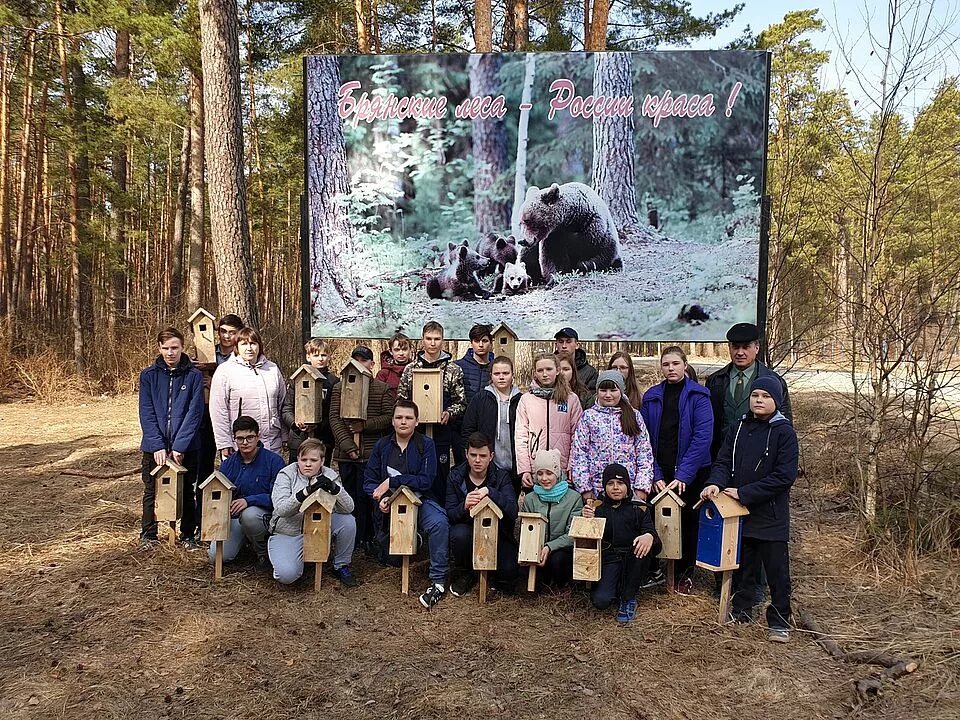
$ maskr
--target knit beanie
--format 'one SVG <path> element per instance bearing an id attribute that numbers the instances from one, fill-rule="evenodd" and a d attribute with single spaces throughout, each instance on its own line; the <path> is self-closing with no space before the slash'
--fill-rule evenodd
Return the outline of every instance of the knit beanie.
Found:
<path id="1" fill-rule="evenodd" d="M 622 374 L 619 370 L 604 370 L 599 373 L 596 385 L 597 389 L 605 381 L 610 381 L 617 385 L 622 394 L 626 394 L 626 388 L 625 381 Z"/>
<path id="2" fill-rule="evenodd" d="M 783 390 L 781 382 L 778 377 L 766 375 L 762 375 L 756 377 L 751 383 L 750 390 L 752 391 L 757 389 L 762 390 L 768 393 L 774 401 L 776 409 L 779 409 L 783 402 Z"/>
<path id="3" fill-rule="evenodd" d="M 561 455 L 558 449 L 539 451 L 534 459 L 533 466 L 534 474 L 540 470 L 549 470 L 560 479 L 561 473 Z"/>

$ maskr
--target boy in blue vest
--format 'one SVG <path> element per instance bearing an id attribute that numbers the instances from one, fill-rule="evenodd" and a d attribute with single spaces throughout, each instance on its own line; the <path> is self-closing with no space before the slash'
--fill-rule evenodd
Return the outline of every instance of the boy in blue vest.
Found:
<path id="1" fill-rule="evenodd" d="M 766 614 L 770 641 L 789 642 L 791 582 L 789 571 L 789 494 L 798 472 L 798 445 L 796 433 L 791 423 L 779 410 L 784 401 L 783 388 L 779 378 L 760 374 L 751 381 L 749 411 L 726 435 L 701 498 L 712 498 L 724 493 L 745 505 L 751 512 L 743 520 L 741 547 L 741 565 L 734 577 L 735 592 L 732 603 L 733 618 L 739 622 L 752 622 L 761 568 L 765 571 L 771 598 Z"/>
<path id="2" fill-rule="evenodd" d="M 194 537 L 197 525 L 193 487 L 197 477 L 197 450 L 199 446 L 199 431 L 204 410 L 203 379 L 201 373 L 184 353 L 184 336 L 175 328 L 170 327 L 156 335 L 159 354 L 154 363 L 142 371 L 139 378 L 139 417 L 142 434 L 140 448 L 143 453 L 141 467 L 143 487 L 140 541 L 142 548 L 148 548 L 157 543 L 157 524 L 154 513 L 155 479 L 151 473 L 170 459 L 186 468 L 180 528 L 180 539 L 184 548 L 190 550 L 200 549 L 200 545 Z"/>

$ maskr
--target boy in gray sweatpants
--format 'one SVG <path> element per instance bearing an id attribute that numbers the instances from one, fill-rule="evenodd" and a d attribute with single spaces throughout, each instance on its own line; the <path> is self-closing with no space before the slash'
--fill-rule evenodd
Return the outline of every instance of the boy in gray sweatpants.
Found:
<path id="1" fill-rule="evenodd" d="M 279 472 L 271 494 L 274 509 L 270 528 L 271 534 L 268 543 L 268 555 L 273 568 L 273 577 L 283 584 L 291 584 L 303 575 L 303 518 L 300 507 L 304 500 L 320 488 L 336 497 L 332 521 L 333 560 L 334 573 L 345 587 L 357 586 L 357 581 L 350 568 L 356 537 L 356 521 L 352 514 L 354 502 L 348 492 L 344 491 L 339 477 L 335 471 L 323 465 L 324 447 L 321 441 L 309 437 L 299 446 L 297 462 L 286 466 Z"/>

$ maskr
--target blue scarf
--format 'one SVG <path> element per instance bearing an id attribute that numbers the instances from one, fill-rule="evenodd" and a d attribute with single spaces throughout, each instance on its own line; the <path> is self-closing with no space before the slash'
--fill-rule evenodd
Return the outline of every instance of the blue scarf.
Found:
<path id="1" fill-rule="evenodd" d="M 565 496 L 569 488 L 567 480 L 560 480 L 549 490 L 544 489 L 540 484 L 534 484 L 534 491 L 538 498 L 544 502 L 549 503 L 557 503 Z"/>

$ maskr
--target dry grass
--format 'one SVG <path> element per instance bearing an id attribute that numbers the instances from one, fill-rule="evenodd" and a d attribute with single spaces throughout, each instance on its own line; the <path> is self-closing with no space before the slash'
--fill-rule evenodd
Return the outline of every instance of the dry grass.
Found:
<path id="1" fill-rule="evenodd" d="M 811 497 L 823 490 L 808 480 L 797 489 L 794 554 L 795 595 L 846 648 L 881 648 L 922 658 L 920 671 L 888 687 L 882 699 L 854 709 L 851 681 L 872 669 L 840 664 L 803 636 L 784 647 L 766 643 L 763 627 L 715 626 L 716 607 L 705 582 L 688 598 L 645 593 L 639 618 L 631 628 L 618 628 L 610 615 L 594 612 L 583 594 L 494 599 L 482 608 L 474 598 L 447 598 L 430 613 L 399 593 L 398 571 L 357 560 L 362 586 L 346 593 L 330 580 L 316 596 L 308 576 L 302 587 L 282 588 L 241 565 L 216 584 L 203 556 L 164 547 L 143 555 L 136 550 L 140 484 L 138 476 L 111 481 L 60 475 L 65 466 L 118 470 L 136 465 L 136 400 L 126 396 L 51 409 L 37 404 L 0 405 L 0 482 L 6 500 L 0 533 L 0 713 L 13 718 L 451 718 L 769 718 L 954 718 L 960 716 L 960 603 L 957 573 L 947 563 L 929 560 L 924 593 L 904 592 L 894 571 L 877 558 L 862 555 L 849 512 L 819 512 Z M 414 590 L 426 583 L 424 563 L 417 563 L 412 574 Z"/>

